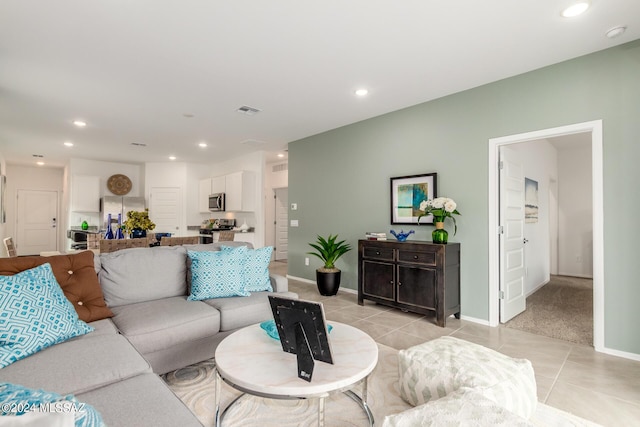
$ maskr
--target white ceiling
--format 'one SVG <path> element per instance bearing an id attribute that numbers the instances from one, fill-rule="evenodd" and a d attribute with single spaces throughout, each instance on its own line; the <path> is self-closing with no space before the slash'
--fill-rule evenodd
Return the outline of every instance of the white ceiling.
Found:
<path id="1" fill-rule="evenodd" d="M 47 165 L 64 165 L 69 157 L 129 162 L 166 161 L 169 155 L 177 155 L 177 161 L 212 163 L 258 150 L 277 152 L 294 140 L 640 38 L 640 0 L 592 0 L 592 7 L 582 16 L 569 20 L 558 15 L 565 0 L 348 0 L 326 0 L 319 2 L 296 0 L 252 0 L 236 1 L 202 0 L 163 1 L 139 0 L 3 0 L 0 4 L 0 153 L 11 163 L 34 163 L 33 154 L 42 154 Z M 605 37 L 606 30 L 619 25 L 628 25 L 626 33 L 615 39 Z M 235 109 L 245 105 L 263 110 L 255 116 L 240 115 Z M 352 92 L 361 86 L 370 89 L 367 98 L 357 98 Z M 80 130 L 70 123 L 79 117 L 89 124 Z M 206 141 L 210 147 L 201 150 L 196 143 Z M 74 148 L 63 147 L 64 141 L 73 141 Z M 130 145 L 134 142 L 147 144 L 144 148 Z"/>

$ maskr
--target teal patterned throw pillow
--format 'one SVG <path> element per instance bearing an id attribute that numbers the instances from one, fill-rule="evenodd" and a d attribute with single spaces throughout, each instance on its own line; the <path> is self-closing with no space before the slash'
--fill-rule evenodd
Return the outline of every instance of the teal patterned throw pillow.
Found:
<path id="1" fill-rule="evenodd" d="M 190 301 L 235 296 L 248 296 L 251 294 L 245 290 L 242 273 L 247 247 L 241 247 L 245 250 L 231 251 L 206 251 L 202 252 L 194 251 L 188 251 L 188 255 L 191 260 L 191 273 L 192 277 L 191 292 L 188 298 Z"/>
<path id="2" fill-rule="evenodd" d="M 69 413 L 73 415 L 75 427 L 101 427 L 105 426 L 101 416 L 97 410 L 91 406 L 84 403 L 80 402 L 72 395 L 63 396 L 59 394 L 42 390 L 30 389 L 22 386 L 9 383 L 0 383 L 0 416 L 20 416 L 32 412 L 42 412 Z"/>
<path id="3" fill-rule="evenodd" d="M 0 368 L 6 367 L 12 363 L 60 342 L 95 330 L 79 319 L 73 306 L 67 299 L 55 278 L 49 262 L 32 269 L 24 271 L 12 276 L 0 276 Z"/>
<path id="4" fill-rule="evenodd" d="M 231 251 L 238 250 L 242 248 L 247 249 L 245 257 L 242 271 L 245 289 L 250 292 L 268 291 L 273 292 L 268 269 L 274 247 L 269 246 L 253 250 L 245 247 L 236 247 L 222 246 L 220 251 Z"/>

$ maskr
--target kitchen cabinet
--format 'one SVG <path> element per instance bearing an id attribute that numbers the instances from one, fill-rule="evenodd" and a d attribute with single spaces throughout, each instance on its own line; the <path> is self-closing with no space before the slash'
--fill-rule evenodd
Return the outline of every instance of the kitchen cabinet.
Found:
<path id="1" fill-rule="evenodd" d="M 210 178 L 199 180 L 198 207 L 200 213 L 209 213 L 209 195 L 212 194 L 212 181 L 213 180 Z"/>
<path id="2" fill-rule="evenodd" d="M 242 171 L 226 175 L 225 176 L 225 211 L 250 212 L 255 211 L 256 197 L 256 182 L 254 173 L 247 171 Z"/>
<path id="3" fill-rule="evenodd" d="M 78 175 L 73 175 L 71 182 L 71 211 L 76 212 L 88 212 L 95 213 L 100 212 L 100 176 Z"/>
<path id="4" fill-rule="evenodd" d="M 359 240 L 358 245 L 358 304 L 363 305 L 365 299 L 403 310 L 423 314 L 435 314 L 437 325 L 444 327 L 446 323 L 446 318 L 452 314 L 458 319 L 460 315 L 460 243 L 434 244 L 430 242 L 416 241 L 405 242 L 387 241 Z"/>
<path id="5" fill-rule="evenodd" d="M 224 176 L 221 176 L 217 177 L 211 178 L 211 192 L 212 194 L 217 193 L 225 193 L 226 191 L 226 177 Z"/>

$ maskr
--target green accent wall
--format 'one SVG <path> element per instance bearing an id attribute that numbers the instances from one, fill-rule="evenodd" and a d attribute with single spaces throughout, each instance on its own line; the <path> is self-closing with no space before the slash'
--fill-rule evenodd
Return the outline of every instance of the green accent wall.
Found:
<path id="1" fill-rule="evenodd" d="M 488 140 L 493 138 L 601 119 L 603 123 L 604 153 L 605 347 L 640 355 L 640 337 L 635 329 L 640 322 L 640 263 L 638 257 L 640 194 L 637 185 L 640 180 L 640 39 L 630 43 L 564 62 L 289 143 L 289 203 L 297 203 L 298 211 L 289 211 L 289 218 L 299 220 L 299 227 L 289 227 L 288 274 L 313 280 L 320 260 L 310 256 L 310 266 L 305 266 L 304 259 L 317 234 L 337 233 L 355 246 L 367 231 L 388 232 L 392 229 L 416 229 L 415 240 L 430 240 L 432 226 L 406 226 L 390 225 L 390 177 L 438 172 L 438 195 L 452 198 L 459 204 L 458 233 L 453 237 L 451 221 L 446 223 L 451 240 L 462 243 L 461 284 L 462 315 L 487 320 L 489 313 L 488 254 Z M 336 263 L 343 270 L 342 286 L 357 289 L 357 253 L 355 249 Z"/>

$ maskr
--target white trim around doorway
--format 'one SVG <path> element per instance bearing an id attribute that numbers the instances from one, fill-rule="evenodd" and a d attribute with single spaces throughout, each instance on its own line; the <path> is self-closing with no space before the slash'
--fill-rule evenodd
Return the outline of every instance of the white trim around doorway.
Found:
<path id="1" fill-rule="evenodd" d="M 593 241 L 593 280 L 594 288 L 593 292 L 594 310 L 594 349 L 599 352 L 608 352 L 604 347 L 604 248 L 603 179 L 603 140 L 602 119 L 580 123 L 519 134 L 489 139 L 489 210 L 488 214 L 489 220 L 489 326 L 498 326 L 499 322 L 499 237 L 498 233 L 499 221 L 499 176 L 498 172 L 499 148 L 505 145 L 572 134 L 591 132 L 592 142 Z"/>

